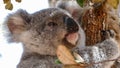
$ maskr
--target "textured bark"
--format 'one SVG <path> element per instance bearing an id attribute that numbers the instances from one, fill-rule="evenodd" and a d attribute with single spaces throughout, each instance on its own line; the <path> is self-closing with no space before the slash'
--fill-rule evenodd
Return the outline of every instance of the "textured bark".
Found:
<path id="1" fill-rule="evenodd" d="M 106 11 L 105 13 L 102 7 L 103 6 L 98 7 L 100 8 L 91 8 L 86 11 L 83 15 L 82 20 L 82 26 L 85 32 L 86 36 L 86 45 L 93 45 L 97 43 L 102 42 L 104 39 L 105 41 L 105 38 L 104 31 L 108 30 L 107 24 L 108 24 L 106 21 L 107 13 L 106 15 Z"/>

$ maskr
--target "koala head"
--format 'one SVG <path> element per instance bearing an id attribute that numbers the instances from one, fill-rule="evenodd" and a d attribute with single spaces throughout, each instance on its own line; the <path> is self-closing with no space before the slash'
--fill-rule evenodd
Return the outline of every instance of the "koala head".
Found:
<path id="1" fill-rule="evenodd" d="M 11 38 L 10 40 L 17 42 L 22 42 L 24 46 L 24 52 L 26 49 L 32 52 L 38 53 L 44 55 L 55 55 L 55 51 L 58 45 L 63 44 L 67 46 L 69 48 L 71 48 L 75 46 L 78 40 L 79 32 L 78 34 L 79 27 L 76 21 L 75 22 L 67 12 L 60 9 L 54 8 L 49 8 L 47 9 L 46 9 L 36 12 L 32 14 L 30 14 L 23 10 L 18 10 L 18 11 L 14 13 L 9 15 L 6 20 L 5 23 L 9 30 L 10 31 L 9 36 L 11 36 Z"/>

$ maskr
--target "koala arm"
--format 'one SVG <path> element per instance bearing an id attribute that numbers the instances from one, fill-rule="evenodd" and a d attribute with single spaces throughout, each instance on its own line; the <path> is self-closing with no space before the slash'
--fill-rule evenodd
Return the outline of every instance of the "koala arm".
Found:
<path id="1" fill-rule="evenodd" d="M 117 42 L 114 40 L 116 39 L 110 38 L 108 39 L 107 39 L 101 43 L 95 44 L 97 45 L 87 47 L 84 49 L 79 51 L 78 53 L 84 58 L 85 62 L 92 64 L 94 65 L 89 66 L 91 67 L 89 68 L 94 67 L 97 68 L 95 67 L 100 68 L 109 68 L 113 65 L 114 61 L 110 61 L 106 62 L 103 61 L 112 60 L 118 58 L 120 53 L 119 46 Z M 94 64 L 94 63 L 98 63 L 99 64 Z M 100 62 L 102 63 L 99 63 Z"/>

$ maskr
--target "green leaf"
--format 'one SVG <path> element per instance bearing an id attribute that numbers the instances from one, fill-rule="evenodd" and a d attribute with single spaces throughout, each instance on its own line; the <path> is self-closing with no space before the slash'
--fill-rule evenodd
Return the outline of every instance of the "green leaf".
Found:
<path id="1" fill-rule="evenodd" d="M 79 4 L 82 8 L 84 4 L 84 0 L 76 0 L 78 4 Z"/>
<path id="2" fill-rule="evenodd" d="M 61 64 L 60 60 L 58 59 L 56 59 L 55 62 L 57 64 Z"/>

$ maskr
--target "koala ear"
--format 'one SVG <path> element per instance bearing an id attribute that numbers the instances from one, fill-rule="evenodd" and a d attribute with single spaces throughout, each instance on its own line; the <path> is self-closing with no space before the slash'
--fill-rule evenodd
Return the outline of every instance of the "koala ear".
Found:
<path id="1" fill-rule="evenodd" d="M 71 14 L 73 18 L 77 20 L 80 16 L 82 12 L 82 10 L 83 8 L 78 5 L 76 1 L 59 1 L 56 3 L 56 7 L 63 9 L 67 11 Z"/>
<path id="2" fill-rule="evenodd" d="M 9 15 L 7 18 L 6 23 L 8 28 L 12 35 L 13 34 L 19 34 L 27 29 L 26 27 L 28 23 L 29 25 L 30 20 L 30 16 L 26 11 L 22 10 L 18 10 L 18 11 L 14 13 Z"/>

